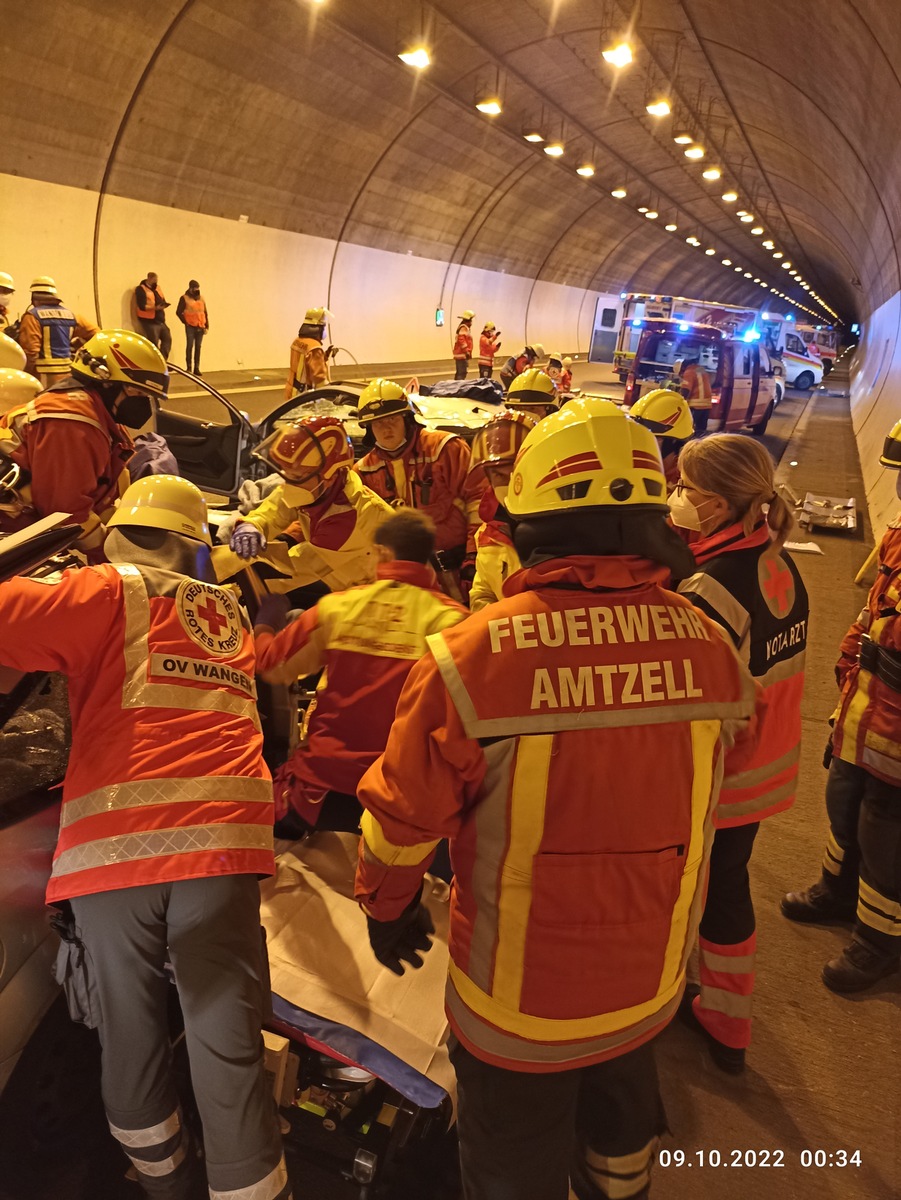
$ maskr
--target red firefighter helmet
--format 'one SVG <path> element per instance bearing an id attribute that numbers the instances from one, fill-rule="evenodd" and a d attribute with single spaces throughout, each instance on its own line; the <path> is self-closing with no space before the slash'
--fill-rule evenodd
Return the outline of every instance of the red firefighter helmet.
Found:
<path id="1" fill-rule="evenodd" d="M 523 412 L 508 411 L 497 415 L 476 432 L 471 445 L 471 458 L 470 471 L 481 467 L 513 463 L 520 448 L 528 434 L 537 424 L 533 417 Z"/>
<path id="2" fill-rule="evenodd" d="M 253 452 L 253 456 L 261 460 L 284 477 L 289 484 L 304 486 L 314 499 L 325 491 L 329 483 L 341 470 L 352 466 L 354 459 L 353 447 L 342 422 L 335 417 L 306 417 L 285 425 L 266 438 Z"/>

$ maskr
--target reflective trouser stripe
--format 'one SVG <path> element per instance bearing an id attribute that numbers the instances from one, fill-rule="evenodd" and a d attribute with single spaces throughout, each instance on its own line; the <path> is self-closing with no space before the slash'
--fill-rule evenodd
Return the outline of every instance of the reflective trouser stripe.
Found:
<path id="1" fill-rule="evenodd" d="M 180 1113 L 176 1110 L 163 1121 L 152 1126 L 136 1129 L 124 1129 L 108 1121 L 110 1130 L 137 1171 L 145 1176 L 162 1177 L 171 1174 L 185 1159 L 187 1152 L 187 1140 L 183 1135 Z"/>
<path id="2" fill-rule="evenodd" d="M 859 882 L 859 898 L 857 912 L 858 922 L 882 934 L 901 938 L 901 903 L 884 896 L 861 878 Z"/>
<path id="3" fill-rule="evenodd" d="M 597 1196 L 615 1200 L 626 1200 L 637 1195 L 649 1186 L 651 1170 L 659 1142 L 658 1138 L 654 1136 L 642 1150 L 627 1155 L 615 1156 L 604 1156 L 586 1147 L 584 1153 L 584 1168 L 587 1181 Z M 588 1200 L 585 1196 L 578 1200 Z"/>
<path id="4" fill-rule="evenodd" d="M 835 876 L 839 876 L 841 872 L 841 868 L 845 857 L 845 851 L 837 842 L 833 834 L 830 832 L 824 854 L 823 864 L 823 870 Z"/>
<path id="5" fill-rule="evenodd" d="M 751 1034 L 752 996 L 754 984 L 754 961 L 756 949 L 756 932 L 746 941 L 732 945 L 719 945 L 699 938 L 701 992 L 694 1005 L 695 1016 L 710 1034 L 725 1045 L 742 1050 L 750 1044 Z"/>
<path id="6" fill-rule="evenodd" d="M 262 1179 L 245 1187 L 222 1191 L 209 1188 L 210 1200 L 279 1200 L 283 1197 L 288 1200 L 291 1194 L 288 1185 L 288 1176 L 284 1156 L 277 1165 Z"/>

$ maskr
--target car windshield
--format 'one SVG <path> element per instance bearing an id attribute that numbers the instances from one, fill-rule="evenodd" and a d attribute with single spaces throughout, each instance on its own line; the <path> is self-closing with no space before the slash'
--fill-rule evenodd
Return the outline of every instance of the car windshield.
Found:
<path id="1" fill-rule="evenodd" d="M 325 394 L 321 394 L 311 399 L 298 398 L 296 402 L 279 413 L 275 421 L 276 427 L 304 417 L 317 416 L 333 416 L 342 419 L 356 412 L 359 396 L 354 393 L 335 391 Z"/>
<path id="2" fill-rule="evenodd" d="M 712 374 L 716 374 L 720 363 L 720 343 L 690 334 L 679 334 L 668 331 L 660 332 L 647 331 L 641 339 L 636 364 L 637 378 L 644 380 L 651 379 L 662 380 L 672 375 L 674 365 L 681 361 L 698 361 L 703 368 Z"/>

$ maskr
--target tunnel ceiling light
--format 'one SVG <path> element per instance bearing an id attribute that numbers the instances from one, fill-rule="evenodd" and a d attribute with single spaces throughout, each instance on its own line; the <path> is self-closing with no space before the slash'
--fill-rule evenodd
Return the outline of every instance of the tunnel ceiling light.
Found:
<path id="1" fill-rule="evenodd" d="M 756 219 L 751 213 L 746 212 L 738 215 L 741 222 L 747 224 L 752 222 Z"/>
<path id="2" fill-rule="evenodd" d="M 561 157 L 565 152 L 565 147 L 562 141 L 556 140 L 549 143 L 543 147 L 544 153 L 552 157 L 557 158 Z"/>
<path id="3" fill-rule="evenodd" d="M 701 160 L 705 155 L 705 149 L 699 144 L 695 143 L 687 147 L 684 152 L 684 156 L 692 160 Z"/>
<path id="4" fill-rule="evenodd" d="M 763 234 L 764 230 L 763 226 L 757 225 L 750 230 L 751 234 L 755 236 L 759 236 Z"/>
<path id="5" fill-rule="evenodd" d="M 716 254 L 716 248 L 710 247 L 705 250 L 705 255 L 712 256 Z"/>
<path id="6" fill-rule="evenodd" d="M 671 106 L 668 99 L 660 97 L 646 104 L 646 110 L 649 115 L 660 118 L 671 114 Z"/>
<path id="7" fill-rule="evenodd" d="M 714 166 L 712 166 L 707 168 L 703 171 L 702 176 L 705 180 L 714 181 L 719 180 L 722 174 L 721 169 Z"/>
<path id="8" fill-rule="evenodd" d="M 758 285 L 761 281 L 759 277 L 755 277 L 753 281 L 754 283 L 758 283 Z"/>
<path id="9" fill-rule="evenodd" d="M 532 126 L 527 126 L 523 132 L 523 136 L 526 141 L 531 143 L 538 144 L 544 142 L 545 138 L 543 133 L 536 127 Z"/>
<path id="10" fill-rule="evenodd" d="M 633 61 L 633 54 L 632 49 L 627 41 L 623 40 L 601 51 L 602 57 L 609 64 L 617 68 L 623 68 Z"/>
<path id="11" fill-rule="evenodd" d="M 647 213 L 649 210 L 647 206 L 639 206 L 637 209 L 638 213 L 643 214 Z"/>
<path id="12" fill-rule="evenodd" d="M 659 217 L 659 213 L 654 209 L 646 211 L 644 215 L 646 219 L 654 220 Z"/>
<path id="13" fill-rule="evenodd" d="M 792 269 L 788 272 L 790 276 L 797 276 L 798 272 L 796 270 Z"/>
<path id="14" fill-rule="evenodd" d="M 398 54 L 398 58 L 407 65 L 420 70 L 427 68 L 431 63 L 431 57 L 428 49 L 422 42 L 413 42 L 404 46 Z"/>
<path id="15" fill-rule="evenodd" d="M 768 250 L 773 250 L 775 243 L 770 239 L 768 239 L 762 242 L 762 247 Z"/>
<path id="16" fill-rule="evenodd" d="M 496 93 L 487 93 L 478 97 L 475 104 L 477 110 L 487 115 L 495 116 L 500 114 L 503 110 L 500 98 Z"/>
<path id="17" fill-rule="evenodd" d="M 784 257 L 783 252 L 777 251 L 771 256 L 775 259 L 781 259 Z"/>
<path id="18" fill-rule="evenodd" d="M 741 273 L 742 272 L 742 268 L 741 266 L 737 266 L 734 268 L 735 272 Z"/>
<path id="19" fill-rule="evenodd" d="M 729 267 L 733 265 L 732 260 L 728 258 L 721 259 L 722 265 Z"/>
<path id="20" fill-rule="evenodd" d="M 695 246 L 699 246 L 700 242 L 695 235 L 688 235 L 685 240 L 689 244 Z"/>
<path id="21" fill-rule="evenodd" d="M 695 140 L 693 134 L 683 131 L 674 135 L 673 139 L 676 144 L 681 145 L 691 145 Z"/>
<path id="22" fill-rule="evenodd" d="M 781 264 L 782 269 L 787 270 L 791 268 L 791 262 L 787 260 Z"/>
<path id="23" fill-rule="evenodd" d="M 627 192 L 625 188 L 621 187 L 617 187 L 611 191 L 611 196 L 617 199 L 621 199 L 626 198 Z"/>
<path id="24" fill-rule="evenodd" d="M 665 231 L 672 232 L 677 231 L 678 227 L 676 223 L 669 223 L 665 225 Z"/>
<path id="25" fill-rule="evenodd" d="M 738 200 L 738 193 L 731 189 L 722 194 L 721 199 L 727 203 L 732 203 Z"/>
<path id="26" fill-rule="evenodd" d="M 585 178 L 590 178 L 594 176 L 595 172 L 595 168 L 593 164 L 589 162 L 584 162 L 576 168 L 576 173 Z"/>

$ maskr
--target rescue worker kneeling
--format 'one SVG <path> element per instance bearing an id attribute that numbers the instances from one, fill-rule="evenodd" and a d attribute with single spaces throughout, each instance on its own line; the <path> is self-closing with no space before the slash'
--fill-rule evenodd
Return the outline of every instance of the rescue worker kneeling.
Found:
<path id="1" fill-rule="evenodd" d="M 168 368 L 159 351 L 144 337 L 126 330 L 107 330 L 98 332 L 75 355 L 70 376 L 0 417 L 0 474 L 7 475 L 6 487 L 0 497 L 0 531 L 12 532 L 56 512 L 68 513 L 84 530 L 77 546 L 93 561 L 101 560 L 105 518 L 112 514 L 115 502 L 129 484 L 126 467 L 135 450 L 130 434 L 148 425 L 168 387 Z M 4 458 L 11 475 L 2 466 Z"/>
<path id="2" fill-rule="evenodd" d="M 468 611 L 437 590 L 436 576 L 429 562 L 434 549 L 434 525 L 426 515 L 408 510 L 389 516 L 375 532 L 378 582 L 326 597 L 280 633 L 272 634 L 279 621 L 279 597 L 265 599 L 258 614 L 255 629 L 258 673 L 269 683 L 290 683 L 300 677 L 323 671 L 315 698 L 305 717 L 303 744 L 276 774 L 276 818 L 294 811 L 305 824 L 292 830 L 295 835 L 310 827 L 357 830 L 361 811 L 356 799 L 358 781 L 385 748 L 398 697 L 411 667 L 424 654 L 428 637 L 463 620 Z"/>
<path id="3" fill-rule="evenodd" d="M 177 476 L 154 476 L 131 485 L 110 522 L 106 564 L 65 572 L 56 582 L 15 579 L 0 585 L 0 663 L 21 670 L 61 671 L 68 676 L 73 741 L 64 785 L 59 837 L 46 896 L 64 936 L 57 977 L 66 982 L 72 1016 L 99 1030 L 102 1047 L 102 1095 L 111 1132 L 131 1161 L 144 1196 L 183 1200 L 198 1195 L 200 1171 L 170 1072 L 166 963 L 170 961 L 183 1012 L 194 1093 L 203 1125 L 206 1172 L 211 1197 L 285 1199 L 290 1193 L 272 1092 L 264 1070 L 261 1031 L 268 975 L 260 930 L 258 877 L 274 873 L 271 782 L 264 761 L 254 687 L 254 649 L 250 628 L 231 591 L 210 584 L 208 515 L 199 489 Z"/>
<path id="4" fill-rule="evenodd" d="M 375 957 L 400 974 L 428 945 L 419 889 L 438 839 L 449 837 L 454 868 L 447 1003 L 459 1089 L 458 1123 L 466 1200 L 551 1200 L 646 1197 L 658 1136 L 666 1129 L 651 1042 L 677 1011 L 695 936 L 710 846 L 711 819 L 728 746 L 736 756 L 753 746 L 754 683 L 715 625 L 664 584 L 691 569 L 689 552 L 666 521 L 666 487 L 654 437 L 610 402 L 579 398 L 529 432 L 516 461 L 507 502 L 523 569 L 505 582 L 504 599 L 429 640 L 428 651 L 406 680 L 384 756 L 366 773 L 357 792 L 365 811 L 355 894 L 367 913 Z"/>
<path id="5" fill-rule="evenodd" d="M 285 478 L 261 504 L 235 525 L 230 538 L 230 548 L 241 562 L 236 562 L 216 551 L 216 568 L 220 579 L 227 578 L 248 561 L 265 555 L 268 543 L 280 538 L 288 543 L 292 575 L 269 581 L 270 590 L 284 592 L 316 583 L 333 592 L 370 581 L 376 576 L 372 542 L 377 527 L 392 510 L 350 470 L 354 462 L 353 447 L 341 422 L 335 417 L 306 417 L 284 426 L 262 442 L 252 454 Z"/>

